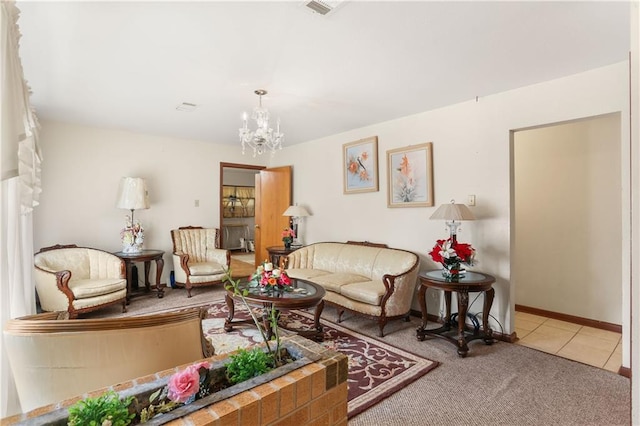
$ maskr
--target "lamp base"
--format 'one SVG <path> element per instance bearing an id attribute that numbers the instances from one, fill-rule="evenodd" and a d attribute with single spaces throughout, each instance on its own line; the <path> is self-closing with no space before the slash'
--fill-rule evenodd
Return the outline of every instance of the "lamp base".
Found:
<path id="1" fill-rule="evenodd" d="M 123 247 L 122 252 L 125 253 L 140 253 L 142 250 L 142 245 L 140 244 L 124 244 Z"/>

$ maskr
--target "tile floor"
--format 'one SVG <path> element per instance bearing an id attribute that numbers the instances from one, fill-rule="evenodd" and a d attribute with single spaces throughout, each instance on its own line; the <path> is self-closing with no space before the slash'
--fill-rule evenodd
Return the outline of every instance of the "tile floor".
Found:
<path id="1" fill-rule="evenodd" d="M 515 328 L 519 340 L 515 343 L 583 363 L 601 368 L 617 373 L 621 365 L 622 357 L 621 334 L 614 332 L 603 330 L 522 312 L 515 312 Z"/>

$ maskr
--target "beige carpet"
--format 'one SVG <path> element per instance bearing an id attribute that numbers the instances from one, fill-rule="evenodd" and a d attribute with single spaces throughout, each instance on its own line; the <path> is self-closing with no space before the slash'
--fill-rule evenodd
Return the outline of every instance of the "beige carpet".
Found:
<path id="1" fill-rule="evenodd" d="M 420 320 L 412 317 L 410 322 L 392 321 L 386 327 L 385 343 L 440 363 L 439 367 L 350 420 L 349 426 L 387 425 L 391 426 L 460 425 L 630 425 L 630 380 L 614 373 L 517 345 L 499 342 L 487 347 L 480 341 L 471 342 L 468 358 L 458 358 L 454 345 L 439 339 L 416 341 L 415 332 Z M 158 299 L 152 295 L 142 296 L 133 300 L 126 315 L 136 315 L 187 306 L 202 306 L 224 299 L 225 290 L 220 286 L 193 289 L 193 298 L 187 298 L 184 289 L 168 289 L 164 299 Z M 376 322 L 365 318 L 346 315 L 341 325 L 375 339 L 378 331 Z M 93 317 L 121 315 L 118 306 L 93 313 Z M 321 319 L 335 322 L 337 317 L 335 309 L 326 306 Z"/>

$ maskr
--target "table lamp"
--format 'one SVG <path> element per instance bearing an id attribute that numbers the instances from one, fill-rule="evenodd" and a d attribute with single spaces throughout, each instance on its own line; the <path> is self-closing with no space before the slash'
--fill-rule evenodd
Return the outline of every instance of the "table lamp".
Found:
<path id="1" fill-rule="evenodd" d="M 298 206 L 297 204 L 288 207 L 283 214 L 283 216 L 290 216 L 290 227 L 294 230 L 295 236 L 293 243 L 293 245 L 302 245 L 302 240 L 299 233 L 299 224 L 302 220 L 302 217 L 311 216 L 307 209 L 302 206 Z"/>
<path id="2" fill-rule="evenodd" d="M 454 199 L 448 204 L 442 204 L 430 217 L 430 219 L 438 219 L 447 220 L 446 224 L 450 231 L 450 237 L 452 242 L 457 242 L 457 230 L 460 225 L 460 221 L 465 220 L 475 220 L 475 217 L 469 208 L 463 204 L 456 204 Z"/>
<path id="3" fill-rule="evenodd" d="M 123 177 L 121 180 L 118 193 L 116 207 L 126 209 L 131 211 L 131 218 L 130 222 L 125 229 L 131 229 L 131 241 L 123 239 L 123 245 L 125 245 L 124 252 L 137 252 L 141 250 L 143 235 L 143 228 L 141 225 L 137 226 L 134 217 L 134 211 L 140 209 L 148 209 L 150 206 L 148 197 L 148 193 L 145 180 L 143 178 Z"/>

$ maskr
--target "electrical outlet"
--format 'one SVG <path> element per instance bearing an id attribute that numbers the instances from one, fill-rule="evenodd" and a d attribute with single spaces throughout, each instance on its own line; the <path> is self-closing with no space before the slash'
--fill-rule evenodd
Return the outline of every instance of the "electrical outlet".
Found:
<path id="1" fill-rule="evenodd" d="M 474 195 L 468 195 L 468 200 L 467 204 L 470 206 L 475 206 L 476 204 L 476 196 Z"/>
<path id="2" fill-rule="evenodd" d="M 196 199 L 194 203 L 194 207 L 199 207 L 199 200 Z"/>

